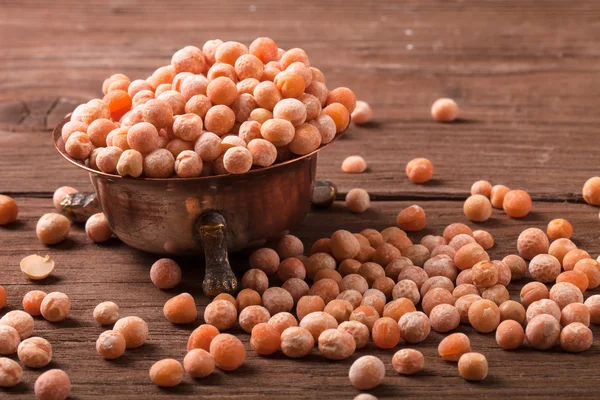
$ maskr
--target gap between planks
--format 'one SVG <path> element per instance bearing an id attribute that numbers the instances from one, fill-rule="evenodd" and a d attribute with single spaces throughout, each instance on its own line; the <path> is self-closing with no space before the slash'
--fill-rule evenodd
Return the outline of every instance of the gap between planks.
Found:
<path id="1" fill-rule="evenodd" d="M 371 201 L 384 202 L 407 201 L 458 201 L 456 202 L 464 201 L 471 195 L 465 194 L 438 194 L 429 196 L 425 194 L 421 195 L 408 194 L 406 195 L 370 195 Z M 575 194 L 571 194 L 569 199 L 559 198 L 553 198 L 546 195 L 536 196 L 532 196 L 532 201 L 536 202 L 549 203 L 585 204 L 587 204 L 583 199 L 582 195 Z M 14 198 L 53 198 L 53 192 L 14 192 L 8 191 L 1 193 Z M 336 201 L 344 201 L 347 192 L 338 192 L 336 196 Z"/>

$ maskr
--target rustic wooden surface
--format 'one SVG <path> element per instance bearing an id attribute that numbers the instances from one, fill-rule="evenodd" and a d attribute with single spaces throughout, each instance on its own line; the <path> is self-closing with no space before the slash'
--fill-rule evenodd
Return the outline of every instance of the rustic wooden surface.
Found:
<path id="1" fill-rule="evenodd" d="M 342 195 L 353 187 L 365 187 L 375 199 L 370 210 L 360 216 L 348 213 L 339 201 L 332 210 L 312 212 L 295 232 L 308 248 L 312 242 L 341 228 L 357 231 L 370 227 L 381 229 L 394 223 L 395 216 L 401 208 L 416 203 L 427 209 L 428 228 L 413 238 L 440 232 L 449 222 L 466 222 L 461 209 L 473 180 L 485 179 L 530 191 L 535 201 L 533 212 L 523 220 L 512 220 L 496 210 L 490 222 L 475 226 L 492 231 L 498 243 L 490 252 L 494 259 L 515 252 L 518 233 L 529 225 L 542 228 L 553 218 L 566 217 L 575 225 L 575 242 L 596 257 L 600 252 L 598 209 L 582 204 L 580 191 L 584 181 L 599 172 L 598 126 L 600 97 L 600 3 L 596 1 L 373 1 L 292 2 L 192 1 L 151 2 L 133 1 L 0 1 L 0 192 L 14 196 L 21 207 L 19 222 L 0 229 L 0 284 L 6 288 L 9 298 L 7 310 L 19 309 L 22 296 L 29 290 L 64 291 L 71 297 L 73 308 L 70 319 L 54 325 L 36 317 L 35 334 L 47 338 L 54 347 L 54 359 L 48 367 L 67 370 L 73 383 L 72 399 L 166 397 L 351 399 L 358 393 L 346 378 L 351 361 L 364 354 L 378 354 L 386 364 L 386 382 L 371 392 L 380 398 L 410 397 L 445 398 L 549 397 L 559 394 L 590 399 L 599 384 L 600 352 L 597 338 L 589 351 L 575 356 L 558 351 L 536 352 L 525 347 L 514 352 L 499 351 L 492 335 L 471 334 L 472 348 L 487 355 L 491 373 L 483 383 L 468 383 L 459 378 L 454 364 L 441 361 L 435 350 L 442 335 L 434 334 L 416 348 L 426 355 L 426 371 L 414 377 L 399 377 L 391 367 L 392 352 L 368 347 L 344 362 L 325 362 L 316 351 L 304 360 L 288 360 L 282 356 L 258 357 L 250 350 L 246 364 L 234 373 L 216 373 L 204 380 L 186 379 L 177 389 L 161 390 L 150 383 L 147 372 L 152 363 L 164 357 L 183 358 L 188 334 L 202 321 L 176 328 L 162 317 L 162 304 L 181 290 L 195 294 L 201 314 L 208 300 L 201 295 L 201 261 L 183 258 L 184 283 L 174 291 L 159 291 L 149 282 L 148 269 L 156 257 L 130 249 L 115 239 L 101 246 L 90 243 L 81 227 L 74 227 L 67 242 L 46 248 L 35 239 L 35 223 L 43 213 L 52 211 L 51 193 L 66 183 L 85 191 L 91 188 L 87 175 L 64 162 L 51 147 L 49 131 L 68 112 L 84 100 L 99 96 L 102 79 L 118 71 L 139 79 L 167 62 L 176 49 L 216 37 L 247 42 L 258 36 L 272 36 L 283 48 L 302 46 L 328 77 L 328 86 L 348 85 L 375 108 L 375 122 L 366 128 L 351 127 L 344 138 L 321 155 L 318 175 L 336 182 Z M 122 315 L 139 315 L 151 325 L 149 342 L 112 363 L 95 355 L 94 342 L 103 330 L 90 315 L 96 304 L 107 299 L 119 303 Z M 51 254 L 58 264 L 54 275 L 37 285 L 19 273 L 19 260 L 30 253 Z M 454 97 L 461 106 L 461 121 L 451 124 L 435 124 L 429 117 L 430 102 L 441 96 Z M 425 185 L 412 185 L 403 174 L 406 161 L 417 156 L 429 157 L 436 166 L 435 180 Z M 25 369 L 23 384 L 0 392 L 2 399 L 33 398 L 33 385 L 40 371 Z M 341 161 L 349 154 L 363 154 L 371 168 L 363 175 L 344 175 L 339 169 Z M 245 254 L 233 256 L 233 264 L 242 272 L 246 267 Z M 522 282 L 511 284 L 511 296 L 516 297 Z M 247 348 L 249 335 L 238 332 Z M 471 329 L 461 325 L 459 331 L 472 333 Z"/>

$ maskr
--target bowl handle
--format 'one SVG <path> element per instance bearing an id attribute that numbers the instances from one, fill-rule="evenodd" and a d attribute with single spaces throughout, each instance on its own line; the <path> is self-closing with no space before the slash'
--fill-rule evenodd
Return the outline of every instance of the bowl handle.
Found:
<path id="1" fill-rule="evenodd" d="M 231 268 L 228 258 L 227 247 L 227 231 L 225 218 L 218 211 L 208 211 L 198 218 L 199 231 L 204 250 L 206 263 L 203 285 L 203 291 L 206 296 L 213 297 L 221 293 L 228 293 L 232 294 L 236 292 L 238 287 L 237 279 Z"/>

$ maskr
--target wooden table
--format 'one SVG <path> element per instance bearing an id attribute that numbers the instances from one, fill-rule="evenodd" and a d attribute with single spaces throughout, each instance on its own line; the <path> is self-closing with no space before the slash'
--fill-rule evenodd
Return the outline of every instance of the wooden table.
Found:
<path id="1" fill-rule="evenodd" d="M 89 177 L 63 161 L 51 146 L 49 130 L 79 103 L 100 95 L 102 79 L 117 71 L 141 79 L 168 62 L 175 49 L 216 37 L 248 43 L 257 36 L 271 36 L 284 48 L 302 46 L 327 76 L 329 88 L 347 84 L 374 107 L 375 120 L 369 127 L 351 127 L 343 139 L 321 154 L 318 175 L 338 184 L 341 201 L 349 189 L 362 186 L 373 198 L 371 210 L 359 215 L 348 213 L 340 200 L 331 210 L 311 212 L 295 232 L 307 246 L 341 228 L 356 231 L 393 225 L 398 210 L 415 203 L 427 211 L 428 227 L 411 238 L 418 241 L 424 234 L 439 233 L 451 222 L 468 222 L 461 212 L 472 182 L 484 179 L 529 191 L 535 203 L 530 216 L 514 221 L 496 209 L 490 221 L 470 226 L 492 231 L 498 244 L 489 252 L 496 259 L 515 252 L 517 235 L 528 226 L 544 228 L 552 218 L 567 217 L 575 227 L 574 241 L 596 257 L 600 252 L 598 209 L 584 204 L 580 192 L 585 179 L 599 174 L 600 149 L 598 135 L 600 92 L 600 3 L 596 1 L 376 1 L 325 1 L 247 3 L 240 1 L 185 1 L 155 2 L 117 1 L 1 1 L 0 10 L 0 192 L 14 197 L 21 207 L 19 222 L 0 229 L 0 282 L 10 296 L 6 310 L 19 309 L 22 296 L 29 290 L 62 291 L 70 296 L 73 307 L 70 318 L 54 325 L 36 317 L 35 334 L 46 338 L 53 344 L 54 358 L 48 368 L 62 368 L 72 377 L 72 399 L 193 397 L 220 398 L 352 399 L 358 393 L 347 380 L 348 368 L 360 355 L 375 354 L 386 363 L 386 382 L 371 392 L 380 398 L 413 397 L 441 398 L 468 397 L 591 397 L 598 386 L 599 348 L 597 340 L 588 352 L 574 355 L 555 350 L 540 352 L 524 347 L 512 353 L 499 350 L 492 335 L 477 334 L 464 325 L 457 330 L 470 333 L 473 350 L 484 353 L 489 361 L 489 376 L 483 383 L 469 383 L 459 378 L 455 364 L 442 362 L 435 349 L 443 335 L 432 333 L 425 343 L 415 346 L 426 355 L 426 370 L 414 377 L 401 377 L 391 368 L 392 351 L 379 351 L 371 344 L 344 362 L 325 362 L 316 350 L 306 359 L 290 360 L 282 356 L 259 357 L 249 350 L 246 364 L 234 373 L 217 372 L 204 380 L 185 379 L 179 387 L 164 391 L 151 384 L 147 372 L 154 362 L 167 356 L 182 360 L 188 335 L 202 321 L 176 328 L 161 315 L 164 302 L 175 294 L 186 290 L 196 297 L 201 315 L 209 300 L 201 296 L 201 260 L 183 258 L 184 283 L 174 291 L 160 291 L 150 283 L 148 269 L 157 257 L 131 249 L 116 239 L 102 245 L 91 244 L 80 225 L 74 227 L 67 242 L 49 248 L 35 239 L 35 223 L 42 214 L 52 211 L 51 195 L 58 186 L 67 185 L 90 191 Z M 109 299 L 121 305 L 121 315 L 139 315 L 150 324 L 148 343 L 113 362 L 103 360 L 95 353 L 94 340 L 104 330 L 91 318 L 94 305 Z M 49 254 L 58 262 L 54 275 L 40 284 L 29 281 L 19 272 L 19 259 L 32 253 Z M 434 123 L 428 110 L 436 97 L 453 97 L 461 106 L 461 120 L 451 124 Z M 436 179 L 424 185 L 410 184 L 404 173 L 406 161 L 419 156 L 433 160 Z M 0 392 L 2 399 L 31 398 L 39 371 L 26 369 L 23 384 Z M 358 153 L 369 162 L 369 170 L 363 175 L 345 175 L 339 170 L 343 158 Z M 233 258 L 235 267 L 242 271 L 247 267 L 244 254 Z M 521 282 L 510 284 L 512 298 L 517 298 Z M 236 331 L 248 349 L 248 335 Z"/>

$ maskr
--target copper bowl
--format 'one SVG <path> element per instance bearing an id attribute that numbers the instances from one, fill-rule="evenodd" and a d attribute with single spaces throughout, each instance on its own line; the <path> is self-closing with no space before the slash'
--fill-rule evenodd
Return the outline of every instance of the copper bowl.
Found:
<path id="1" fill-rule="evenodd" d="M 205 294 L 213 296 L 219 293 L 237 291 L 237 281 L 228 262 L 227 252 L 258 246 L 290 229 L 302 221 L 309 209 L 314 185 L 318 153 L 330 144 L 326 144 L 306 155 L 265 168 L 255 169 L 240 175 L 229 174 L 209 177 L 156 179 L 123 177 L 101 172 L 88 167 L 83 162 L 75 160 L 66 154 L 61 134 L 63 125 L 70 119 L 68 115 L 53 131 L 54 146 L 67 161 L 88 172 L 104 213 L 115 235 L 128 245 L 147 252 L 165 255 L 204 254 L 206 259 L 205 276 L 203 286 Z"/>

